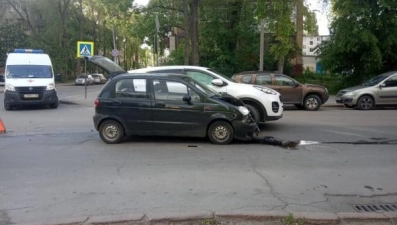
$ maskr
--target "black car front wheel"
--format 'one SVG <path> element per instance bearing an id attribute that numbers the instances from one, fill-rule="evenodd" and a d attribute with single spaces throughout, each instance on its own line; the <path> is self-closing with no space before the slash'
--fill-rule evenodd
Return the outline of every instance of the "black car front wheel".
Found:
<path id="1" fill-rule="evenodd" d="M 125 135 L 125 133 L 124 129 L 120 123 L 114 120 L 107 120 L 102 123 L 99 128 L 99 134 L 102 140 L 107 143 L 109 144 L 113 144 L 120 143 L 123 139 Z"/>
<path id="2" fill-rule="evenodd" d="M 208 134 L 210 141 L 214 144 L 222 144 L 220 145 L 228 144 L 233 140 L 234 136 L 234 131 L 232 127 L 228 122 L 224 121 L 218 121 L 210 125 L 208 130 Z"/>

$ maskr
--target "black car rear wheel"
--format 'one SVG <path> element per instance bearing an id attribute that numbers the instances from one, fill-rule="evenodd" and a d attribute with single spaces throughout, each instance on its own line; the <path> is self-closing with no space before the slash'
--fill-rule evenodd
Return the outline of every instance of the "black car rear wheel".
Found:
<path id="1" fill-rule="evenodd" d="M 219 121 L 214 123 L 210 126 L 208 130 L 208 134 L 210 141 L 214 144 L 222 144 L 220 145 L 228 144 L 233 140 L 234 136 L 234 131 L 232 127 L 228 122 L 223 121 Z"/>
<path id="2" fill-rule="evenodd" d="M 102 140 L 107 143 L 110 144 L 120 143 L 123 139 L 125 135 L 125 133 L 124 129 L 120 123 L 114 120 L 107 120 L 102 123 L 99 128 L 99 134 Z"/>

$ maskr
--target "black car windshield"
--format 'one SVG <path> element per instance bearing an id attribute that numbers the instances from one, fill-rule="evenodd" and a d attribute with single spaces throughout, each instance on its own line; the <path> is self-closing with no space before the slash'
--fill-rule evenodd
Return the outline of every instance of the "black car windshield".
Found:
<path id="1" fill-rule="evenodd" d="M 205 85 L 204 85 L 201 83 L 189 77 L 183 77 L 182 79 L 186 81 L 187 82 L 188 82 L 193 85 L 200 90 L 209 96 L 212 96 L 217 95 L 219 94 L 215 91 L 211 89 Z"/>
<path id="2" fill-rule="evenodd" d="M 378 84 L 382 81 L 388 77 L 388 75 L 382 74 L 377 76 L 376 76 L 369 80 L 364 83 L 363 82 L 363 86 L 373 86 Z"/>
<path id="3" fill-rule="evenodd" d="M 52 78 L 53 76 L 52 70 L 51 66 L 45 65 L 8 65 L 7 67 L 6 74 L 7 78 Z"/>
<path id="4" fill-rule="evenodd" d="M 81 75 L 79 76 L 77 77 L 79 78 L 87 78 L 87 75 Z"/>
<path id="5" fill-rule="evenodd" d="M 210 71 L 219 75 L 223 78 L 231 82 L 236 83 L 238 83 L 229 77 L 223 74 L 212 69 L 207 69 Z"/>

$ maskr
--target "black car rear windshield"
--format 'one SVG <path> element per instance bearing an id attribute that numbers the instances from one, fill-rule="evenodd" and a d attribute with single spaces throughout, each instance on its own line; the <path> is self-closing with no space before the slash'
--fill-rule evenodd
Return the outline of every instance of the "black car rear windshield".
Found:
<path id="1" fill-rule="evenodd" d="M 7 67 L 6 76 L 9 78 L 52 78 L 53 76 L 52 70 L 51 66 L 45 65 L 8 65 Z"/>

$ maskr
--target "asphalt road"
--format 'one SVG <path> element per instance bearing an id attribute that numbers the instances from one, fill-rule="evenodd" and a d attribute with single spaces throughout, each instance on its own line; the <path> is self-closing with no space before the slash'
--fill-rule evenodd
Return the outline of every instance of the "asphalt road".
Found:
<path id="1" fill-rule="evenodd" d="M 28 222 L 40 222 L 62 218 L 85 217 L 104 215 L 121 215 L 126 213 L 217 211 L 230 210 L 249 211 L 322 212 L 354 212 L 353 204 L 376 203 L 397 203 L 397 119 L 396 109 L 380 109 L 368 111 L 351 110 L 340 107 L 324 107 L 315 112 L 311 112 L 289 108 L 285 110 L 284 117 L 278 121 L 270 122 L 263 128 L 263 134 L 289 140 L 315 141 L 317 144 L 299 146 L 296 150 L 289 150 L 278 147 L 252 143 L 236 142 L 227 146 L 212 145 L 207 139 L 144 137 L 127 138 L 123 144 L 109 145 L 102 142 L 93 127 L 92 116 L 94 112 L 92 102 L 100 86 L 88 86 L 88 98 L 84 99 L 84 87 L 58 86 L 59 97 L 66 102 L 56 110 L 39 107 L 5 111 L 0 101 L 0 116 L 7 129 L 7 134 L 0 134 L 0 224 Z"/>

